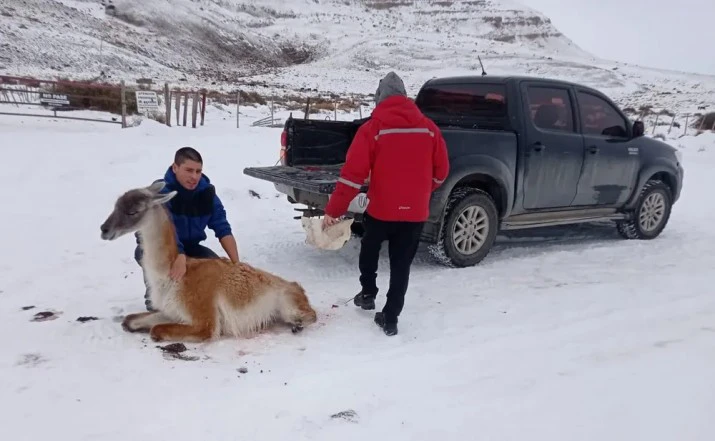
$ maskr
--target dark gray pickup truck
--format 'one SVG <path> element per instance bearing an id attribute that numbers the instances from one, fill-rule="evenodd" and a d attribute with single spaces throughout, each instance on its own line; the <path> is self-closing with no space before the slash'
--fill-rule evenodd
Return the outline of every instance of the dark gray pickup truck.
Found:
<path id="1" fill-rule="evenodd" d="M 645 136 L 642 122 L 632 123 L 608 97 L 594 89 L 561 80 L 523 77 L 468 76 L 433 79 L 424 84 L 415 99 L 417 106 L 440 127 L 449 151 L 450 173 L 445 182 L 431 197 L 430 216 L 421 236 L 432 254 L 445 264 L 460 267 L 475 265 L 488 254 L 498 231 L 609 220 L 614 222 L 621 235 L 628 239 L 651 239 L 657 237 L 667 224 L 672 207 L 681 193 L 684 173 L 677 150 L 665 143 Z M 286 122 L 281 138 L 281 165 L 244 168 L 245 175 L 272 182 L 292 203 L 305 205 L 302 216 L 320 216 L 334 188 L 348 149 L 357 130 L 367 119 L 352 121 L 332 121 L 297 119 L 291 117 Z M 365 203 L 366 184 L 350 206 L 348 215 L 355 218 L 357 233 Z"/>

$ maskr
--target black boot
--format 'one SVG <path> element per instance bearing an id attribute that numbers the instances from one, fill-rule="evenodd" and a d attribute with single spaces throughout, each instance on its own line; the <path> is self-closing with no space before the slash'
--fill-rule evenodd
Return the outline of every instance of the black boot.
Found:
<path id="1" fill-rule="evenodd" d="M 375 296 L 364 295 L 362 291 L 354 297 L 354 304 L 360 307 L 364 310 L 375 310 Z"/>
<path id="2" fill-rule="evenodd" d="M 386 320 L 383 312 L 377 312 L 374 319 L 375 323 L 382 328 L 385 334 L 389 336 L 395 336 L 398 332 L 397 325 L 397 321 L 386 322 Z"/>

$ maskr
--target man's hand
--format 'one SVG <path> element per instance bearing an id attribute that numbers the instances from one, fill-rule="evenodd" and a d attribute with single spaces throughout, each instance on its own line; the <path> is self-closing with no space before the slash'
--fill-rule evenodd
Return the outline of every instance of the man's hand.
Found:
<path id="1" fill-rule="evenodd" d="M 330 216 L 326 214 L 323 218 L 322 221 L 322 228 L 323 230 L 330 226 L 337 224 L 339 220 Z"/>
<path id="2" fill-rule="evenodd" d="M 171 268 L 170 272 L 170 276 L 173 280 L 177 280 L 181 279 L 186 272 L 186 254 L 179 254 L 175 260 Z"/>

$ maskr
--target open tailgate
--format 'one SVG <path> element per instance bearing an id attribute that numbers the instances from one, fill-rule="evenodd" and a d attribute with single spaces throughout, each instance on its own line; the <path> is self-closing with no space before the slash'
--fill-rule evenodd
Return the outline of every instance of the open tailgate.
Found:
<path id="1" fill-rule="evenodd" d="M 334 190 L 340 173 L 341 165 L 319 166 L 292 166 L 276 165 L 278 166 L 254 167 L 248 167 L 243 170 L 243 174 L 259 179 L 309 192 L 323 194 L 331 194 Z"/>

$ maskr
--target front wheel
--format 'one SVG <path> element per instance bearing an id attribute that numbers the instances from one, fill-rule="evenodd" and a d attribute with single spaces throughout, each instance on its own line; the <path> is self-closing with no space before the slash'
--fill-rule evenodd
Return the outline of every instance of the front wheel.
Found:
<path id="1" fill-rule="evenodd" d="M 481 190 L 470 188 L 456 190 L 451 196 L 446 209 L 446 216 L 440 234 L 438 242 L 429 248 L 432 255 L 445 265 L 456 267 L 463 267 L 474 266 L 483 260 L 489 252 L 496 238 L 498 227 L 498 212 L 492 197 L 487 193 Z"/>
<path id="2" fill-rule="evenodd" d="M 618 222 L 617 225 L 618 232 L 626 239 L 653 239 L 660 235 L 667 223 L 671 214 L 672 202 L 672 193 L 669 187 L 663 182 L 659 180 L 649 180 L 642 190 L 633 214 L 633 218 L 627 221 Z"/>

